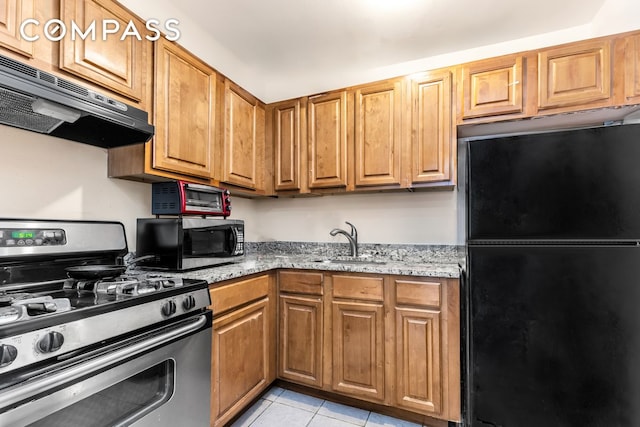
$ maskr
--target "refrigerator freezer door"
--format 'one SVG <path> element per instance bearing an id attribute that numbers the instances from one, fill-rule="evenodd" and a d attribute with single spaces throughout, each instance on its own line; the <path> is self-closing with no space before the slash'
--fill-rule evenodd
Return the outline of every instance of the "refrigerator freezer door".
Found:
<path id="1" fill-rule="evenodd" d="M 640 280 L 640 247 L 499 247 L 470 247 L 468 255 L 469 285 L 466 302 L 470 324 L 468 334 L 469 354 L 467 364 L 468 420 L 471 427 L 499 426 L 503 427 L 578 426 L 583 427 L 640 426 Z"/>
<path id="2" fill-rule="evenodd" d="M 473 141 L 468 143 L 468 241 L 521 239 L 540 240 L 640 240 L 640 168 L 637 163 L 640 158 L 640 125 L 624 125 Z"/>

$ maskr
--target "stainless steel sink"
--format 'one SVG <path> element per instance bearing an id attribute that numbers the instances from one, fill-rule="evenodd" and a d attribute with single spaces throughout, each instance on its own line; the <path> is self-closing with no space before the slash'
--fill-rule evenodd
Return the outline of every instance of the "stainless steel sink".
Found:
<path id="1" fill-rule="evenodd" d="M 315 263 L 334 264 L 360 264 L 383 265 L 387 262 L 381 261 L 369 260 L 365 259 L 319 259 L 311 261 Z"/>

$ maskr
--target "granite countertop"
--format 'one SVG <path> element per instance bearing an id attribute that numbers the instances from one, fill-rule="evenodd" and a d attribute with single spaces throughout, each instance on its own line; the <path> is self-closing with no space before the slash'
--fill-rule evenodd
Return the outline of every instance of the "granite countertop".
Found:
<path id="1" fill-rule="evenodd" d="M 267 245 L 263 244 L 248 248 L 246 257 L 239 262 L 202 269 L 177 273 L 163 272 L 163 274 L 185 278 L 202 279 L 210 283 L 214 283 L 277 269 L 300 269 L 381 274 L 405 275 L 429 277 L 459 278 L 462 259 L 460 248 L 455 246 L 399 245 L 363 245 L 359 262 L 353 262 L 353 258 L 343 255 L 349 251 L 340 245 L 322 246 L 288 242 Z"/>

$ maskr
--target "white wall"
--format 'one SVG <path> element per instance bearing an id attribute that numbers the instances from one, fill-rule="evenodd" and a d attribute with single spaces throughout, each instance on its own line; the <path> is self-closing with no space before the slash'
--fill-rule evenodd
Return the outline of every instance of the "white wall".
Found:
<path id="1" fill-rule="evenodd" d="M 343 236 L 330 237 L 329 231 L 334 228 L 350 229 L 344 222 L 348 221 L 354 224 L 358 230 L 359 241 L 365 243 L 405 243 L 456 244 L 457 234 L 456 219 L 456 193 L 452 191 L 435 191 L 429 192 L 374 193 L 370 194 L 323 196 L 322 197 L 255 200 L 253 215 L 247 219 L 247 227 L 251 232 L 251 237 L 259 241 L 282 240 L 288 241 L 347 242 Z"/>
<path id="2" fill-rule="evenodd" d="M 100 148 L 0 125 L 0 217 L 11 218 L 114 220 L 124 223 L 130 249 L 135 249 L 135 221 L 137 217 L 150 216 L 150 185 L 146 184 L 107 178 L 107 151 Z"/>
<path id="3" fill-rule="evenodd" d="M 0 125 L 0 218 L 111 220 L 122 222 L 125 227 L 129 249 L 135 251 L 136 235 L 136 219 L 140 217 L 151 217 L 151 184 L 107 178 L 107 151 L 101 148 Z M 236 198 L 233 202 L 234 215 L 239 218 L 247 216 L 252 207 L 251 201 Z"/>

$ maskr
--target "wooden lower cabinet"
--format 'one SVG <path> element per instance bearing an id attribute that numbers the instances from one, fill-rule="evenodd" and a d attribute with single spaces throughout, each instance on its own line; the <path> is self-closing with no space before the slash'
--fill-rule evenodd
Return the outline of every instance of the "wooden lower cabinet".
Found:
<path id="1" fill-rule="evenodd" d="M 442 412 L 442 382 L 440 326 L 441 322 L 441 314 L 439 310 L 424 310 L 401 308 L 396 308 L 396 329 L 398 404 L 406 408 L 437 415 Z"/>
<path id="2" fill-rule="evenodd" d="M 321 271 L 281 270 L 276 274 L 262 274 L 216 284 L 210 289 L 213 312 L 211 426 L 224 426 L 239 414 L 277 378 L 344 398 L 361 400 L 364 407 L 386 408 L 397 415 L 401 413 L 426 422 L 461 421 L 459 286 L 457 279 Z"/>
<path id="3" fill-rule="evenodd" d="M 457 280 L 399 276 L 392 279 L 395 301 L 396 392 L 396 406 L 438 418 L 454 421 L 460 421 L 460 352 L 459 287 Z"/>
<path id="4" fill-rule="evenodd" d="M 212 308 L 214 312 L 212 350 L 212 363 L 211 426 L 223 426 L 240 412 L 275 380 L 275 289 L 273 277 L 269 274 L 253 278 L 229 282 L 211 290 Z"/>
<path id="5" fill-rule="evenodd" d="M 390 410 L 404 412 L 427 422 L 436 420 L 461 421 L 459 286 L 458 279 L 435 278 L 356 273 L 279 271 L 279 350 L 278 377 L 287 381 L 386 407 Z"/>
<path id="6" fill-rule="evenodd" d="M 320 272 L 292 271 L 280 271 L 278 275 L 279 307 L 278 377 L 301 384 L 319 388 L 323 387 L 323 337 L 324 323 L 323 286 L 324 274 Z"/>
<path id="7" fill-rule="evenodd" d="M 385 351 L 384 334 L 384 309 L 382 303 L 354 302 L 332 301 L 333 374 L 332 387 L 334 391 L 348 394 L 353 397 L 382 401 L 385 397 L 385 370 L 384 355 Z"/>
<path id="8" fill-rule="evenodd" d="M 280 295 L 279 300 L 280 315 L 279 320 L 280 325 L 279 362 L 278 373 L 279 377 L 302 384 L 318 387 L 322 387 L 322 306 L 322 298 L 317 296 L 289 295 Z"/>

